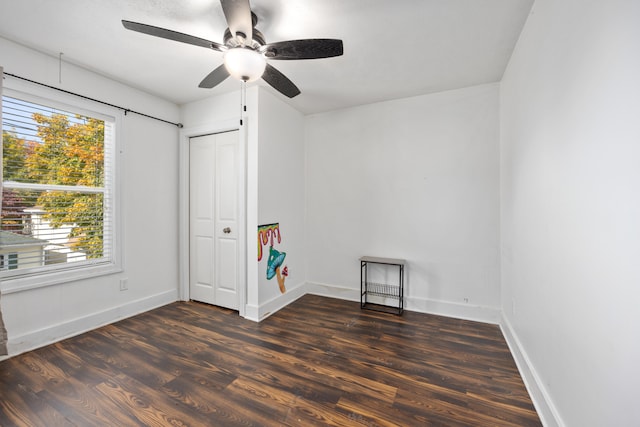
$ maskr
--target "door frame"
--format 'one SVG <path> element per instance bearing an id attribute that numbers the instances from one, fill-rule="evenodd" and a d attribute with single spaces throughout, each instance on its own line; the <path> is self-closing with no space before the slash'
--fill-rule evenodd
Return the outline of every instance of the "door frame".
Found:
<path id="1" fill-rule="evenodd" d="M 238 145 L 239 179 L 238 186 L 240 193 L 238 200 L 238 284 L 238 299 L 239 315 L 245 318 L 245 313 L 247 301 L 247 282 L 246 213 L 247 205 L 246 201 L 247 157 L 247 143 L 246 126 L 239 126 L 238 119 L 217 122 L 200 126 L 180 129 L 179 142 L 179 238 L 178 257 L 179 267 L 179 299 L 185 301 L 190 300 L 189 277 L 190 256 L 189 235 L 190 227 L 189 204 L 189 190 L 190 186 L 189 177 L 190 168 L 189 163 L 189 138 L 238 130 Z"/>

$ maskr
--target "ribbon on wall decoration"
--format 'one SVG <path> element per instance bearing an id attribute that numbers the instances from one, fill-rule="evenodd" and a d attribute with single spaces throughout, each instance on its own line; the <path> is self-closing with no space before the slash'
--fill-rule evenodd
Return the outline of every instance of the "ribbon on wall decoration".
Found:
<path id="1" fill-rule="evenodd" d="M 266 279 L 270 280 L 275 276 L 281 293 L 286 293 L 285 280 L 289 273 L 288 267 L 283 263 L 287 253 L 274 249 L 275 242 L 281 244 L 281 236 L 279 223 L 272 223 L 258 226 L 258 261 L 262 260 L 264 253 L 264 246 L 269 244 L 269 253 L 267 263 Z"/>
<path id="2" fill-rule="evenodd" d="M 279 228 L 279 223 L 273 223 L 271 224 L 260 225 L 258 228 L 258 261 L 261 261 L 263 256 L 263 246 L 270 242 L 270 247 L 274 247 L 274 238 L 277 238 L 277 242 L 281 244 L 281 236 Z"/>

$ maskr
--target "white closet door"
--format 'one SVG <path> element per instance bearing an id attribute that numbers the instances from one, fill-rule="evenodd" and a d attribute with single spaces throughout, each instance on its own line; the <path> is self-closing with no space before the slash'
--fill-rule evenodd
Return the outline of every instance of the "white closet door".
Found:
<path id="1" fill-rule="evenodd" d="M 238 228 L 239 184 L 238 131 L 190 138 L 190 299 L 238 310 L 239 305 L 238 296 Z"/>

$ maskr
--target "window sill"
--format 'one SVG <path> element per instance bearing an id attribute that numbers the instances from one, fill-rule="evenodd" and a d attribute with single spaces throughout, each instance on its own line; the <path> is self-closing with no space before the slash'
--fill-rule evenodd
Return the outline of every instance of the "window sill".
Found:
<path id="1" fill-rule="evenodd" d="M 14 293 L 67 283 L 75 281 L 97 277 L 105 275 L 113 274 L 123 271 L 120 265 L 110 263 L 93 266 L 87 266 L 73 270 L 67 270 L 11 279 L 2 279 L 0 286 L 0 290 L 2 295 Z"/>

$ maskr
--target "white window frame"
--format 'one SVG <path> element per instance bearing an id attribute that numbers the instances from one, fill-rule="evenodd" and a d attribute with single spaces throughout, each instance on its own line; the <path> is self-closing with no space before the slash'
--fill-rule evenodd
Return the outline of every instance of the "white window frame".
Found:
<path id="1" fill-rule="evenodd" d="M 0 282 L 0 290 L 2 294 L 6 294 L 106 275 L 113 274 L 123 271 L 121 234 L 122 226 L 122 218 L 120 198 L 121 181 L 120 160 L 122 153 L 122 112 L 114 108 L 50 89 L 42 87 L 37 87 L 32 84 L 11 81 L 4 80 L 4 87 L 0 87 L 0 95 L 16 98 L 66 111 L 96 118 L 115 123 L 114 145 L 110 151 L 111 159 L 105 158 L 105 162 L 111 164 L 113 177 L 111 185 L 113 211 L 111 215 L 113 231 L 111 235 L 111 245 L 113 254 L 110 261 L 79 266 L 67 266 L 56 269 L 34 272 L 15 277 L 3 277 Z"/>

